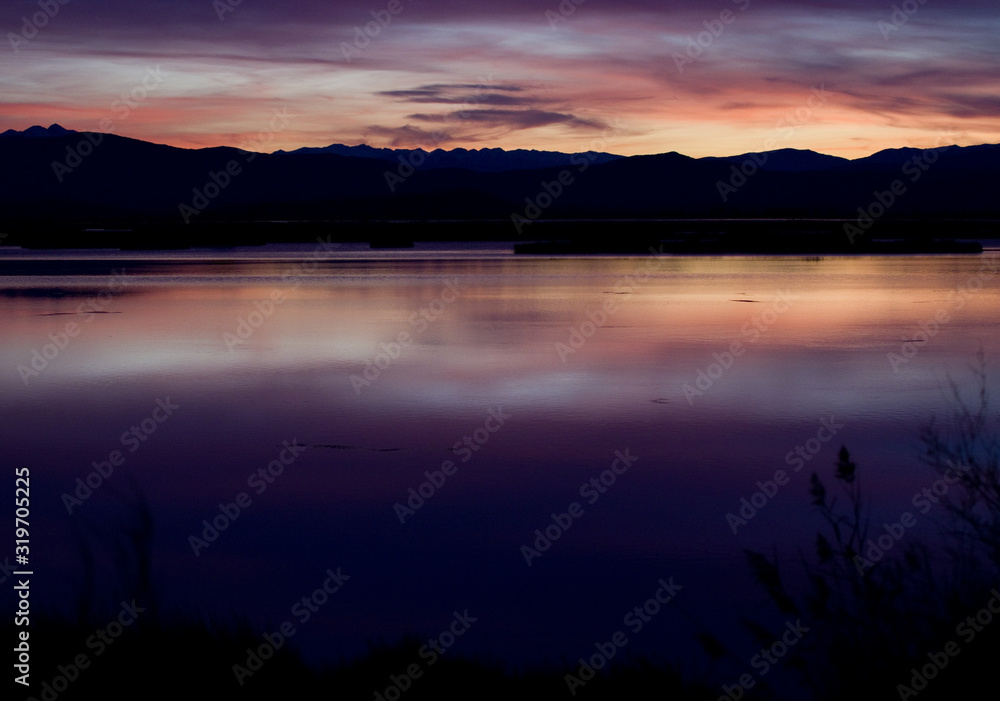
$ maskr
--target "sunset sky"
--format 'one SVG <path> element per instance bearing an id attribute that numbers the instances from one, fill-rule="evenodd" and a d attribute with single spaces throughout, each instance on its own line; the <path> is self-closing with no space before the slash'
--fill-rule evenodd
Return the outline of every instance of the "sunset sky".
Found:
<path id="1" fill-rule="evenodd" d="M 1000 143 L 1000 8 L 994 0 L 863 1 L 749 0 L 679 1 L 617 0 L 376 0 L 357 2 L 249 0 L 1 0 L 0 5 L 0 131 L 56 123 L 75 130 L 102 131 L 184 147 L 228 145 L 266 151 L 332 144 L 438 148 L 525 148 L 568 151 L 601 150 L 628 155 L 676 151 L 693 156 L 727 155 L 792 146 L 854 158 L 892 147 Z"/>

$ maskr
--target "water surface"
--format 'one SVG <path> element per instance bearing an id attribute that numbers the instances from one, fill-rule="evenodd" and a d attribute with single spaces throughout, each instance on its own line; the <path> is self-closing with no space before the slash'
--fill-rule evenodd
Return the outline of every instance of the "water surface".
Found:
<path id="1" fill-rule="evenodd" d="M 683 586 L 675 601 L 630 638 L 628 653 L 696 657 L 691 635 L 704 625 L 750 655 L 757 649 L 733 630 L 741 614 L 765 611 L 766 594 L 753 584 L 742 553 L 747 547 L 787 555 L 809 548 L 819 521 L 808 505 L 808 477 L 816 469 L 829 483 L 839 446 L 848 445 L 878 518 L 896 518 L 935 477 L 918 459 L 920 426 L 949 416 L 949 377 L 972 398 L 976 351 L 1000 358 L 1000 271 L 994 251 L 983 256 L 763 257 L 521 258 L 493 245 L 454 250 L 441 244 L 375 255 L 358 247 L 311 246 L 143 255 L 106 252 L 31 253 L 0 250 L 0 414 L 6 463 L 32 467 L 38 605 L 72 612 L 86 578 L 81 539 L 100 544 L 94 589 L 97 600 L 117 597 L 114 544 L 142 495 L 153 518 L 152 578 L 162 605 L 175 610 L 247 616 L 263 627 L 292 618 L 292 606 L 338 568 L 351 579 L 297 632 L 296 641 L 312 660 L 362 654 L 367 641 L 443 631 L 457 609 L 479 618 L 454 649 L 517 663 L 575 660 L 623 627 L 623 616 L 653 595 L 662 577 Z M 789 481 L 735 534 L 726 518 L 780 469 Z M 524 549 L 575 501 L 582 515 L 528 566 Z M 243 492 L 251 502 L 215 541 L 198 548 L 190 540 Z M 124 462 L 78 505 L 63 496 L 117 450 Z M 429 478 L 441 483 L 411 514 L 402 508 Z M 933 510 L 917 523 L 922 536 L 933 535 Z M 284 456 L 279 475 L 253 476 Z"/>

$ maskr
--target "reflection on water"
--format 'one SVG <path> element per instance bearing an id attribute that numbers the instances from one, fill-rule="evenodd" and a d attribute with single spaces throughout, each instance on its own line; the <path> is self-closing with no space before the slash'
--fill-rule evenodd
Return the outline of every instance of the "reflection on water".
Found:
<path id="1" fill-rule="evenodd" d="M 718 629 L 765 599 L 746 574 L 744 548 L 793 553 L 816 528 L 807 493 L 809 472 L 830 473 L 841 443 L 850 446 L 878 515 L 896 516 L 933 477 L 916 461 L 920 425 L 947 412 L 947 378 L 966 384 L 976 351 L 1000 358 L 1000 272 L 994 257 L 668 258 L 523 259 L 486 249 L 460 255 L 411 251 L 376 258 L 348 248 L 316 258 L 309 247 L 266 255 L 132 258 L 94 254 L 87 260 L 34 256 L 0 260 L 0 417 L 8 461 L 32 467 L 40 600 L 66 607 L 82 574 L 74 531 L 107 522 L 133 488 L 145 493 L 154 517 L 154 582 L 171 605 L 216 613 L 247 612 L 260 621 L 284 621 L 295 602 L 338 566 L 351 580 L 296 638 L 314 658 L 359 653 L 368 639 L 439 630 L 457 608 L 479 617 L 462 650 L 517 661 L 579 657 L 621 625 L 622 615 L 671 577 L 685 588 L 676 597 L 689 617 L 669 609 L 634 638 L 629 653 L 689 648 L 695 620 Z M 727 517 L 781 469 L 788 481 L 735 535 Z M 85 499 L 79 486 L 99 467 L 111 474 Z M 210 541 L 212 521 L 226 525 Z"/>

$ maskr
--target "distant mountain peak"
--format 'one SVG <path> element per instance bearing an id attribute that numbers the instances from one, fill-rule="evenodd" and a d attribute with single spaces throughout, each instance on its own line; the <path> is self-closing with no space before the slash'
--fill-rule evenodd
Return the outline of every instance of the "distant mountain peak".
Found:
<path id="1" fill-rule="evenodd" d="M 724 157 L 709 157 L 701 160 L 712 161 L 723 161 L 738 164 L 751 159 L 760 169 L 784 172 L 806 172 L 824 170 L 835 167 L 847 165 L 850 161 L 848 159 L 824 154 L 808 149 L 783 148 L 775 150 Z"/>
<path id="2" fill-rule="evenodd" d="M 47 128 L 38 125 L 32 126 L 20 132 L 13 129 L 0 133 L 0 137 L 12 137 L 43 138 L 54 138 L 76 133 L 76 131 L 66 129 L 57 123 L 54 123 Z"/>
<path id="3" fill-rule="evenodd" d="M 622 159 L 619 155 L 589 151 L 583 154 L 578 154 L 539 150 L 490 148 L 473 149 L 457 148 L 450 150 L 438 148 L 429 152 L 422 148 L 412 149 L 379 148 L 366 145 L 348 146 L 341 144 L 333 144 L 325 147 L 308 147 L 281 153 L 304 154 L 332 154 L 360 158 L 378 159 L 394 162 L 402 159 L 419 170 L 426 170 L 446 168 L 458 168 L 481 172 L 497 172 L 567 166 L 584 157 L 590 162 L 597 164 Z"/>

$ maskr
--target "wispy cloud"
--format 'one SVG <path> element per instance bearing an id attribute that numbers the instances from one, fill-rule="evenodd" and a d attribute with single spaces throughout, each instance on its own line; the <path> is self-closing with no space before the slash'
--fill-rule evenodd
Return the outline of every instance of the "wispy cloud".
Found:
<path id="1" fill-rule="evenodd" d="M 480 122 L 496 125 L 503 125 L 516 129 L 527 129 L 556 124 L 560 124 L 576 128 L 599 129 L 606 128 L 606 124 L 599 121 L 583 119 L 574 115 L 540 110 L 519 110 L 475 109 L 466 111 L 441 114 L 411 114 L 409 118 L 421 121 L 442 123 L 463 121 Z"/>
<path id="2" fill-rule="evenodd" d="M 209 0 L 147 0 L 132 3 L 92 0 L 60 6 L 60 11 L 19 53 L 0 45 L 0 130 L 61 121 L 69 128 L 94 129 L 121 91 L 130 88 L 149 65 L 162 64 L 165 79 L 155 95 L 120 125 L 121 134 L 184 146 L 219 144 L 265 127 L 272 109 L 283 107 L 300 116 L 273 146 L 283 149 L 367 140 L 378 146 L 424 143 L 581 150 L 612 121 L 626 126 L 615 149 L 624 154 L 676 150 L 698 156 L 755 151 L 784 115 L 800 106 L 812 85 L 825 85 L 832 97 L 788 145 L 856 156 L 863 151 L 933 140 L 935 130 L 947 124 L 970 142 L 1000 141 L 1000 115 L 996 87 L 1000 55 L 995 49 L 1000 20 L 994 0 L 929 1 L 886 39 L 878 23 L 891 20 L 892 4 L 859 0 L 751 0 L 743 12 L 730 0 L 711 6 L 697 0 L 588 0 L 554 30 L 544 15 L 559 4 L 524 0 L 408 0 L 357 59 L 347 63 L 339 48 L 372 20 L 373 6 L 310 0 L 292 3 L 242 2 L 221 21 Z M 20 31 L 27 3 L 0 5 L 0 35 Z M 704 34 L 724 9 L 737 9 L 737 18 L 708 42 Z M 674 57 L 702 37 L 697 61 L 678 71 Z"/>

